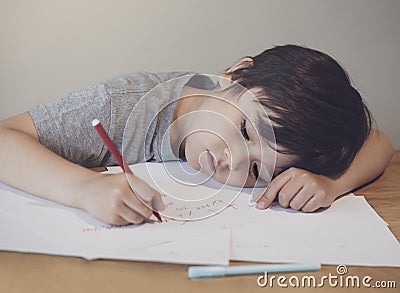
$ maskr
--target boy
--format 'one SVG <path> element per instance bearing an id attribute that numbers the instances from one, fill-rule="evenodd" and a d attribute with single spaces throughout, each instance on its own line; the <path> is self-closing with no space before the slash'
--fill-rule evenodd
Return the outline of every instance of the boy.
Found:
<path id="1" fill-rule="evenodd" d="M 229 69 L 221 78 L 217 88 L 206 76 L 181 73 L 154 74 L 140 73 L 123 76 L 85 89 L 3 121 L 0 128 L 0 154 L 3 167 L 0 172 L 0 180 L 23 190 L 66 205 L 83 209 L 105 222 L 118 225 L 141 222 L 152 214 L 152 209 L 163 210 L 164 206 L 159 193 L 137 177 L 128 174 L 132 190 L 123 174 L 106 175 L 83 168 L 116 164 L 90 125 L 92 119 L 99 118 L 129 164 L 150 160 L 186 159 L 192 167 L 230 185 L 252 186 L 262 182 L 267 183 L 275 175 L 267 189 L 253 196 L 258 208 L 265 210 L 277 196 L 281 205 L 308 212 L 328 206 L 339 196 L 371 180 L 383 172 L 392 155 L 391 144 L 384 134 L 376 130 L 370 130 L 370 115 L 359 94 L 351 85 L 346 73 L 332 58 L 318 51 L 293 45 L 271 48 L 253 58 L 245 58 Z"/>

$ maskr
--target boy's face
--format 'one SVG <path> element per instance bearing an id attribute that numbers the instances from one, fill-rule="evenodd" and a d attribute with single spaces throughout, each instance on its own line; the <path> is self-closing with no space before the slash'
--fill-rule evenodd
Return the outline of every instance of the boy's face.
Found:
<path id="1" fill-rule="evenodd" d="M 253 95 L 247 92 L 233 102 L 221 98 L 211 97 L 206 98 L 196 111 L 191 112 L 188 116 L 188 134 L 183 142 L 187 161 L 191 167 L 204 173 L 223 183 L 234 186 L 246 187 L 259 186 L 266 186 L 271 179 L 273 174 L 290 161 L 288 157 L 278 153 L 269 146 L 267 141 L 261 137 L 260 132 L 255 123 L 262 113 L 262 107 Z"/>

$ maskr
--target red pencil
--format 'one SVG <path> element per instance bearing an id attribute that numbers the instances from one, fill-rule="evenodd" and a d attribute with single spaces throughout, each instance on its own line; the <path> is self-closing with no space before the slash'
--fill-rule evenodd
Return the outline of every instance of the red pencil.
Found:
<path id="1" fill-rule="evenodd" d="M 92 122 L 92 125 L 95 129 L 107 147 L 118 164 L 123 170 L 126 173 L 133 174 L 132 170 L 130 169 L 128 164 L 124 161 L 122 155 L 121 155 L 113 141 L 112 141 L 102 125 L 98 119 L 94 119 Z M 158 222 L 163 222 L 158 212 L 153 210 L 153 213 L 155 217 L 160 221 Z"/>

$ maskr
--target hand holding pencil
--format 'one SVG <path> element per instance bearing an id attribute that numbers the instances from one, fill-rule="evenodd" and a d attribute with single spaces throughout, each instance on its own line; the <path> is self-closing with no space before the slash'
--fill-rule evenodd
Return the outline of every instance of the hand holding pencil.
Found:
<path id="1" fill-rule="evenodd" d="M 117 174 L 101 174 L 101 176 L 96 176 L 92 185 L 96 191 L 97 196 L 89 196 L 86 204 L 86 208 L 91 214 L 109 224 L 120 225 L 128 224 L 132 223 L 137 224 L 142 222 L 146 219 L 152 217 L 161 222 L 161 218 L 156 210 L 163 210 L 165 207 L 159 193 L 138 177 L 135 176 L 123 159 L 115 145 L 111 140 L 99 121 L 95 119 L 92 124 L 114 157 L 125 173 Z M 126 177 L 130 177 L 128 182 Z"/>

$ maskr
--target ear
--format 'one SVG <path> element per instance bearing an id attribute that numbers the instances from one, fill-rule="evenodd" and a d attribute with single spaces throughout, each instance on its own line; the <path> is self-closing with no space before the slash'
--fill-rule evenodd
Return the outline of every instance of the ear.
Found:
<path id="1" fill-rule="evenodd" d="M 252 58 L 248 57 L 244 57 L 246 58 L 243 58 L 238 62 L 230 68 L 224 73 L 220 76 L 219 80 L 219 84 L 221 88 L 224 88 L 229 86 L 233 83 L 232 82 L 231 76 L 234 71 L 252 66 L 254 62 Z"/>

